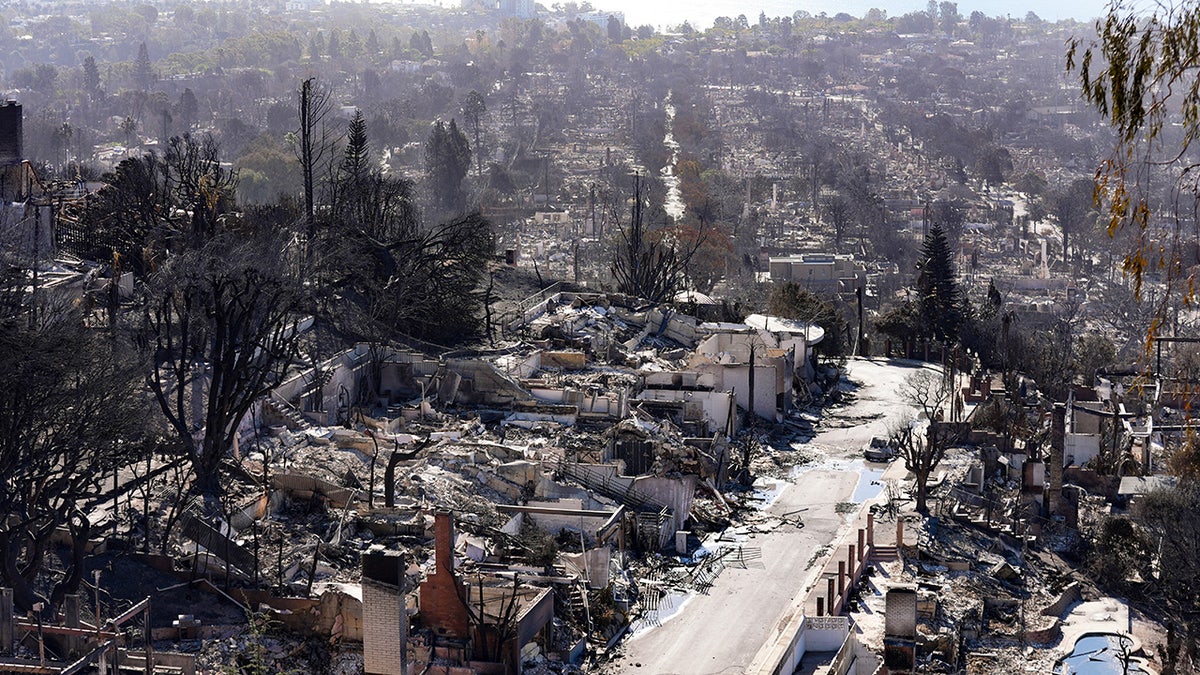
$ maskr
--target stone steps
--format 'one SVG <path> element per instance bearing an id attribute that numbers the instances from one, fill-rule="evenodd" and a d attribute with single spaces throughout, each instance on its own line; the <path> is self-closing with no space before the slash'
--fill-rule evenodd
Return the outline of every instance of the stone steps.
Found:
<path id="1" fill-rule="evenodd" d="M 898 550 L 896 546 L 872 546 L 870 554 L 870 560 L 874 562 L 885 562 L 898 560 L 900 558 Z"/>

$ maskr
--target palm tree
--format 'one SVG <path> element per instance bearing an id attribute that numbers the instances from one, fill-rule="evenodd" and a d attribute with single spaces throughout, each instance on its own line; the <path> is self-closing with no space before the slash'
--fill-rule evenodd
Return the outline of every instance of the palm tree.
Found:
<path id="1" fill-rule="evenodd" d="M 126 154 L 128 154 L 133 142 L 137 129 L 137 122 L 133 117 L 127 116 L 120 122 L 119 127 L 120 131 L 125 135 L 126 143 Z"/>

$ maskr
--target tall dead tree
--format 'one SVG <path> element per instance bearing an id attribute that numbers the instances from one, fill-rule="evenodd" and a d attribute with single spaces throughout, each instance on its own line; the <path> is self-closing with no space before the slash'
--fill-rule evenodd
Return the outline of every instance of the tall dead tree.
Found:
<path id="1" fill-rule="evenodd" d="M 620 238 L 611 269 L 619 291 L 657 303 L 669 300 L 683 287 L 685 269 L 693 256 L 706 240 L 706 232 L 702 230 L 692 241 L 683 246 L 665 227 L 653 232 L 646 228 L 642 177 L 635 173 L 633 201 L 629 224 L 619 226 Z"/>
<path id="2" fill-rule="evenodd" d="M 306 235 L 309 242 L 314 238 L 316 226 L 316 209 L 315 205 L 316 191 L 316 173 L 318 165 L 323 161 L 330 145 L 326 120 L 333 106 L 333 101 L 329 91 L 312 78 L 304 80 L 299 91 L 298 121 L 299 125 L 298 136 L 299 147 L 298 152 L 303 178 Z"/>

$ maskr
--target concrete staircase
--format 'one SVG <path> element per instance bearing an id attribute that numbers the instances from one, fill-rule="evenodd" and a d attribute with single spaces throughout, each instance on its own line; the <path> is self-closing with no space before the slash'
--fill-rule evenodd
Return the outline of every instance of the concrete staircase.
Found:
<path id="1" fill-rule="evenodd" d="M 273 415 L 282 421 L 291 431 L 304 431 L 314 427 L 296 407 L 271 396 L 264 398 L 263 406 L 265 415 Z"/>
<path id="2" fill-rule="evenodd" d="M 891 546 L 877 545 L 871 547 L 869 559 L 873 562 L 887 562 L 899 560 L 900 556 L 896 546 Z"/>

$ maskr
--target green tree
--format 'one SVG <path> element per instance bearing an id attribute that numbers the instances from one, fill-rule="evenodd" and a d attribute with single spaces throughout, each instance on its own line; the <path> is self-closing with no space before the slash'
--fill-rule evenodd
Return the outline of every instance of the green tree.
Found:
<path id="1" fill-rule="evenodd" d="M 609 16 L 606 25 L 606 29 L 608 40 L 612 43 L 620 43 L 623 39 L 623 30 L 624 28 L 621 21 L 615 16 Z"/>
<path id="2" fill-rule="evenodd" d="M 14 85 L 24 89 L 32 89 L 52 97 L 55 91 L 58 75 L 58 70 L 53 64 L 37 64 L 30 68 L 23 68 L 13 71 L 11 78 Z"/>
<path id="3" fill-rule="evenodd" d="M 785 282 L 774 287 L 768 299 L 768 313 L 774 316 L 790 319 L 820 326 L 825 332 L 825 337 L 816 347 L 817 352 L 830 356 L 843 356 L 846 352 L 846 336 L 844 330 L 845 322 L 833 304 L 794 282 Z"/>
<path id="4" fill-rule="evenodd" d="M 464 98 L 461 109 L 464 119 L 470 126 L 474 138 L 477 174 L 477 179 L 482 178 L 482 170 L 483 148 L 481 143 L 482 121 L 487 111 L 487 105 L 479 91 L 471 90 Z"/>
<path id="5" fill-rule="evenodd" d="M 929 221 L 932 226 L 940 228 L 950 242 L 958 242 L 964 232 L 967 216 L 967 211 L 965 205 L 958 201 L 939 200 L 932 203 L 929 210 Z"/>
<path id="6" fill-rule="evenodd" d="M 374 61 L 378 59 L 381 48 L 377 35 L 374 29 L 370 29 L 364 46 L 367 58 L 371 61 Z"/>
<path id="7" fill-rule="evenodd" d="M 418 32 L 415 32 L 411 35 L 409 44 L 410 48 L 417 52 L 423 57 L 427 59 L 433 57 L 433 48 L 431 38 L 426 30 L 422 30 Z"/>
<path id="8" fill-rule="evenodd" d="M 362 47 L 362 43 L 355 30 L 351 29 L 347 37 L 343 52 L 346 57 L 352 59 L 356 59 L 361 55 Z"/>
<path id="9" fill-rule="evenodd" d="M 962 300 L 953 263 L 953 253 L 942 227 L 934 224 L 925 239 L 917 269 L 918 273 L 916 285 L 918 298 L 917 310 L 925 336 L 947 346 L 958 341 L 962 315 Z"/>
<path id="10" fill-rule="evenodd" d="M 152 25 L 158 20 L 158 12 L 157 8 L 149 4 L 134 6 L 133 11 L 141 16 L 145 19 L 146 23 Z"/>
<path id="11" fill-rule="evenodd" d="M 347 130 L 347 139 L 341 166 L 341 173 L 347 179 L 353 181 L 360 181 L 365 178 L 370 169 L 370 157 L 365 118 L 360 110 L 356 110 Z"/>
<path id="12" fill-rule="evenodd" d="M 439 210 L 447 213 L 460 212 L 466 207 L 466 198 L 462 184 L 470 167 L 471 153 L 469 143 L 457 126 L 456 121 L 452 119 L 448 125 L 439 119 L 433 126 L 424 148 L 425 173 L 433 195 L 434 206 Z"/>
<path id="13" fill-rule="evenodd" d="M 310 35 L 308 51 L 308 59 L 314 61 L 319 60 L 323 50 L 323 38 L 321 32 L 319 31 Z"/>
<path id="14" fill-rule="evenodd" d="M 137 132 L 137 122 L 131 117 L 127 116 L 120 122 L 119 127 L 121 133 L 125 136 L 126 142 L 126 151 L 132 148 Z"/>
<path id="15" fill-rule="evenodd" d="M 1030 199 L 1039 197 L 1044 193 L 1047 188 L 1047 182 L 1043 177 L 1031 171 L 1023 174 L 1013 182 L 1014 189 L 1025 194 Z"/>
<path id="16" fill-rule="evenodd" d="M 94 56 L 88 55 L 83 62 L 83 82 L 84 88 L 91 100 L 95 101 L 99 99 L 101 95 L 100 86 L 100 75 Z"/>
<path id="17" fill-rule="evenodd" d="M 339 31 L 335 28 L 331 28 L 327 46 L 327 53 L 330 58 L 335 60 L 341 58 L 342 54 L 342 50 L 339 35 Z"/>
<path id="18" fill-rule="evenodd" d="M 152 63 L 150 59 L 146 44 L 143 41 L 139 46 L 137 58 L 134 63 L 133 74 L 134 82 L 138 89 L 144 91 L 148 91 L 152 85 L 155 79 Z"/>
<path id="19" fill-rule="evenodd" d="M 1007 148 L 988 144 L 977 156 L 974 163 L 975 172 L 993 188 L 1000 186 L 1007 178 L 1012 171 L 1013 163 L 1011 154 Z"/>
<path id="20" fill-rule="evenodd" d="M 374 171 L 371 164 L 366 122 L 361 112 L 357 110 L 348 127 L 343 155 L 333 187 L 332 203 L 338 219 L 359 223 L 368 231 L 373 231 L 376 217 L 382 215 L 373 212 L 378 200 L 383 196 L 377 192 L 380 186 L 374 184 Z M 405 193 L 396 197 L 406 204 L 410 204 L 409 194 Z M 415 213 L 405 219 L 415 221 Z M 395 217 L 389 213 L 385 217 Z"/>
<path id="21" fill-rule="evenodd" d="M 962 17 L 958 14 L 957 3 L 944 0 L 938 4 L 939 26 L 943 32 L 947 35 L 953 36 Z"/>
<path id="22" fill-rule="evenodd" d="M 1094 555 L 1088 557 L 1088 566 L 1090 574 L 1108 589 L 1126 592 L 1134 587 L 1133 577 L 1147 571 L 1154 545 L 1139 525 L 1131 518 L 1124 516 L 1109 516 L 1103 520 L 1093 540 Z"/>
<path id="23" fill-rule="evenodd" d="M 189 132 L 198 120 L 199 104 L 195 95 L 191 88 L 185 88 L 183 92 L 181 93 L 176 106 L 183 128 Z"/>
<path id="24" fill-rule="evenodd" d="M 910 300 L 904 300 L 886 308 L 874 322 L 875 329 L 880 333 L 904 346 L 902 352 L 905 357 L 909 357 L 913 352 L 923 332 L 916 303 Z"/>
<path id="25" fill-rule="evenodd" d="M 264 133 L 247 144 L 235 162 L 239 178 L 237 190 L 239 204 L 266 204 L 279 200 L 284 196 L 299 195 L 302 190 L 302 180 L 299 162 L 293 154 L 273 136 Z"/>
<path id="26" fill-rule="evenodd" d="M 1070 245 L 1072 234 L 1082 234 L 1094 205 L 1094 182 L 1090 179 L 1077 179 L 1066 187 L 1052 192 L 1048 200 L 1050 209 L 1057 221 L 1062 232 L 1063 244 L 1063 258 L 1068 261 L 1072 259 Z M 1076 243 L 1075 254 L 1076 259 L 1081 255 L 1080 247 Z"/>

